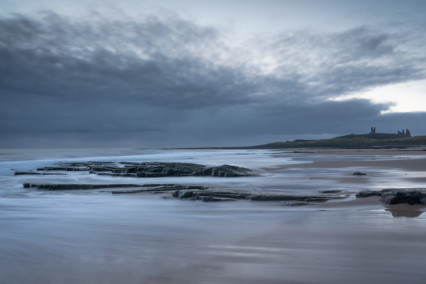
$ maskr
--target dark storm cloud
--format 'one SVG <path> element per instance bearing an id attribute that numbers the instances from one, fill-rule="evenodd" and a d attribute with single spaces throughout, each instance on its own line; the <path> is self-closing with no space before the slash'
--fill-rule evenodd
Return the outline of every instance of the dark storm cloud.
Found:
<path id="1" fill-rule="evenodd" d="M 263 67 L 253 63 L 248 47 L 240 49 L 247 62 L 234 61 L 219 31 L 210 27 L 204 27 L 177 17 L 163 17 L 149 16 L 137 21 L 111 21 L 98 16 L 86 21 L 71 20 L 48 12 L 41 17 L 32 18 L 18 15 L 0 20 L 0 130 L 3 138 L 1 146 L 21 146 L 37 140 L 52 144 L 60 141 L 71 146 L 77 143 L 111 145 L 125 141 L 147 146 L 176 146 L 235 142 L 235 134 L 245 141 L 258 135 L 270 135 L 312 133 L 337 133 L 361 130 L 375 121 L 385 121 L 393 117 L 379 115 L 387 106 L 360 100 L 341 102 L 326 101 L 327 98 L 380 85 L 417 79 L 424 75 L 424 59 L 402 51 L 396 39 L 398 35 L 380 32 L 364 27 L 335 34 L 302 31 L 291 35 L 280 35 L 272 41 L 266 41 L 261 51 L 263 55 L 274 57 L 273 72 L 264 72 Z M 55 141 L 49 141 L 49 137 L 55 137 Z"/>
<path id="2" fill-rule="evenodd" d="M 341 45 L 348 53 L 344 58 L 350 60 L 354 57 L 359 58 L 375 58 L 383 56 L 395 54 L 395 46 L 391 41 L 391 37 L 389 34 L 376 32 L 365 27 L 361 27 L 351 30 L 335 35 L 332 40 Z"/>
<path id="3" fill-rule="evenodd" d="M 143 23 L 119 22 L 71 23 L 54 15 L 48 15 L 40 21 L 21 18 L 1 21 L 0 34 L 0 59 L 3 63 L 1 70 L 1 83 L 3 91 L 14 90 L 17 94 L 59 97 L 64 100 L 76 101 L 80 99 L 88 102 L 102 100 L 112 100 L 138 102 L 152 105 L 173 106 L 188 108 L 201 107 L 208 100 L 208 104 L 227 103 L 238 103 L 242 98 L 237 95 L 229 96 L 229 89 L 246 93 L 245 100 L 251 96 L 248 91 L 257 89 L 237 70 L 218 66 L 196 57 L 215 47 L 215 32 L 208 28 L 200 28 L 183 20 L 170 19 L 166 22 L 156 18 L 148 18 Z"/>

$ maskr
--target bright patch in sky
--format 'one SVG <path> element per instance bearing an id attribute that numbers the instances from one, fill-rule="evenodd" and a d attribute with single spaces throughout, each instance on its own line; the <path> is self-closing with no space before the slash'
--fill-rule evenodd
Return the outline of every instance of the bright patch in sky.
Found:
<path id="1" fill-rule="evenodd" d="M 381 103 L 390 104 L 389 109 L 382 111 L 382 114 L 386 113 L 407 112 L 422 112 L 426 111 L 426 80 L 421 80 L 417 81 L 413 81 L 402 83 L 394 84 L 373 88 L 366 91 L 353 93 L 329 99 L 335 101 L 344 101 L 358 98 L 367 99 L 375 103 Z"/>

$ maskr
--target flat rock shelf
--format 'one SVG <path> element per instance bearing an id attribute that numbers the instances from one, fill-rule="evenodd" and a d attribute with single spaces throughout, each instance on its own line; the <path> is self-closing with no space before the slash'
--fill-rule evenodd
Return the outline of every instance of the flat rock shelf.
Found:
<path id="1" fill-rule="evenodd" d="M 237 177 L 254 175 L 250 169 L 229 165 L 214 166 L 210 167 L 204 165 L 191 163 L 156 162 L 144 162 L 140 163 L 136 162 L 92 162 L 62 162 L 52 167 L 46 167 L 38 168 L 36 172 L 15 172 L 15 175 L 19 175 L 28 174 L 35 175 L 47 172 L 78 171 L 85 171 L 100 175 L 104 175 L 126 177 L 137 177 L 141 178 L 148 177 L 166 177 L 189 176 L 203 176 L 226 177 Z"/>
<path id="2" fill-rule="evenodd" d="M 214 201 L 231 201 L 240 200 L 263 201 L 280 201 L 290 205 L 306 205 L 318 202 L 324 202 L 334 199 L 343 199 L 349 197 L 349 193 L 343 193 L 339 190 L 327 190 L 319 191 L 317 195 L 297 195 L 279 194 L 275 192 L 253 192 L 246 190 L 216 186 L 173 184 L 122 184 L 118 183 L 106 184 L 38 183 L 24 183 L 22 187 L 48 191 L 69 190 L 85 190 L 108 189 L 113 194 L 158 193 L 169 193 L 172 197 L 189 200 L 199 200 L 207 202 Z M 64 175 L 64 172 L 88 172 L 93 174 L 123 177 L 146 178 L 196 176 L 209 176 L 225 178 L 252 176 L 256 175 L 249 169 L 232 165 L 210 166 L 192 163 L 160 162 L 91 162 L 60 162 L 54 166 L 37 168 L 37 171 L 15 172 L 15 175 Z M 384 189 L 380 191 L 367 190 L 358 192 L 355 196 L 359 198 L 378 196 L 383 203 L 388 205 L 405 203 L 410 204 L 426 204 L 426 188 L 416 189 Z M 364 175 L 364 173 L 356 172 L 353 175 Z"/>
<path id="3" fill-rule="evenodd" d="M 189 200 L 198 200 L 206 202 L 219 201 L 233 201 L 240 200 L 263 201 L 284 201 L 288 205 L 307 205 L 314 202 L 325 202 L 332 199 L 342 199 L 348 197 L 348 195 L 320 193 L 317 195 L 287 195 L 272 193 L 255 193 L 241 190 L 220 188 L 211 188 L 201 185 L 164 184 L 145 184 L 141 185 L 131 184 L 51 184 L 29 183 L 24 183 L 24 188 L 33 188 L 39 190 L 55 191 L 66 190 L 81 190 L 110 189 L 111 194 L 158 193 L 169 193 L 171 197 Z"/>

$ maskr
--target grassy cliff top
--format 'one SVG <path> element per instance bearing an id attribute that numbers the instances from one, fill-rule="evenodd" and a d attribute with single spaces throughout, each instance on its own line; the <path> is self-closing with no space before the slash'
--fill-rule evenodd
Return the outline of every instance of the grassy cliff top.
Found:
<path id="1" fill-rule="evenodd" d="M 361 135 L 352 134 L 328 139 L 312 140 L 298 140 L 282 142 L 276 142 L 250 147 L 248 148 L 257 149 L 272 149 L 295 148 L 342 148 L 351 149 L 374 148 L 403 148 L 417 146 L 426 146 L 426 136 L 402 136 L 397 134 L 379 133 L 374 134 L 359 134 Z"/>

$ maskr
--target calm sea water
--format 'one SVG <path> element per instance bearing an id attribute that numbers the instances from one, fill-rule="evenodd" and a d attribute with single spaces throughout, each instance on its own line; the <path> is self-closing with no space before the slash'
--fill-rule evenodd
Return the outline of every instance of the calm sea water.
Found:
<path id="1" fill-rule="evenodd" d="M 277 203 L 260 203 L 245 201 L 218 203 L 207 203 L 172 199 L 159 195 L 114 195 L 100 190 L 82 191 L 48 192 L 22 188 L 23 182 L 118 183 L 158 183 L 159 179 L 144 179 L 101 177 L 85 173 L 69 173 L 65 176 L 13 176 L 14 170 L 32 170 L 41 166 L 48 166 L 60 161 L 167 161 L 200 163 L 208 165 L 232 164 L 253 169 L 259 176 L 242 178 L 185 177 L 160 179 L 161 183 L 206 184 L 258 191 L 264 190 L 291 193 L 317 194 L 320 189 L 340 189 L 348 192 L 360 189 L 366 185 L 334 183 L 329 180 L 312 180 L 311 176 L 348 175 L 348 169 L 267 171 L 263 168 L 294 163 L 302 163 L 326 158 L 319 155 L 303 155 L 282 151 L 210 151 L 123 149 L 76 149 L 72 150 L 0 150 L 0 283 L 272 283 L 357 283 L 400 282 L 423 283 L 425 278 L 426 248 L 423 244 L 426 233 L 426 220 L 423 214 L 415 218 L 395 218 L 379 204 L 372 206 L 323 209 L 312 207 L 290 207 Z M 376 181 L 369 183 L 373 187 L 383 186 L 389 176 L 398 177 L 398 172 L 378 173 Z M 351 156 L 347 159 L 360 159 L 364 157 Z"/>

